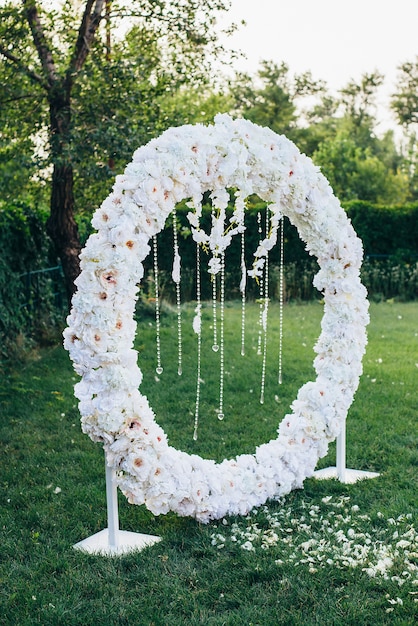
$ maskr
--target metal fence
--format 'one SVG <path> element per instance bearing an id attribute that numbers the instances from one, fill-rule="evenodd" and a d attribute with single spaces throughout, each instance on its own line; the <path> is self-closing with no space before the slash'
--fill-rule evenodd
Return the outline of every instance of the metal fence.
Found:
<path id="1" fill-rule="evenodd" d="M 24 302 L 19 307 L 24 308 L 30 313 L 38 312 L 41 309 L 47 307 L 54 307 L 62 311 L 66 305 L 66 300 L 63 271 L 61 265 L 27 272 L 20 275 L 23 283 Z"/>

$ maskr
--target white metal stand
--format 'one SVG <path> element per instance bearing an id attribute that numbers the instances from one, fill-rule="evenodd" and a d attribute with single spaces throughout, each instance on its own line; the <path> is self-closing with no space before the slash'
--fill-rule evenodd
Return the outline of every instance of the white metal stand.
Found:
<path id="1" fill-rule="evenodd" d="M 116 477 L 116 473 L 114 469 L 108 466 L 106 461 L 106 491 L 107 505 L 108 527 L 74 545 L 73 548 L 92 554 L 100 554 L 106 556 L 117 556 L 135 551 L 140 551 L 147 547 L 160 541 L 161 537 L 126 531 L 119 530 L 118 503 Z"/>
<path id="2" fill-rule="evenodd" d="M 340 435 L 336 439 L 336 466 L 321 469 L 314 472 L 313 477 L 317 479 L 325 479 L 336 478 L 342 483 L 347 484 L 351 484 L 363 479 L 379 477 L 379 473 L 352 469 L 346 469 L 346 432 L 345 421 Z"/>

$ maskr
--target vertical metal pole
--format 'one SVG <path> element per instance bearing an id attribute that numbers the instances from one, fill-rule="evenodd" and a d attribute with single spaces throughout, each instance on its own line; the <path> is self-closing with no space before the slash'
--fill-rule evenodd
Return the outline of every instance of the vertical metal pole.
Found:
<path id="1" fill-rule="evenodd" d="M 27 272 L 25 275 L 25 279 L 26 299 L 27 301 L 26 306 L 28 311 L 31 311 L 31 301 L 30 303 L 31 297 L 31 272 Z"/>
<path id="2" fill-rule="evenodd" d="M 346 475 L 346 425 L 344 420 L 343 427 L 340 434 L 336 439 L 336 458 L 337 476 L 340 482 L 345 483 Z"/>
<path id="3" fill-rule="evenodd" d="M 119 527 L 118 508 L 117 487 L 115 477 L 115 470 L 108 466 L 106 458 L 105 460 L 106 470 L 106 490 L 107 504 L 108 526 L 108 538 L 110 547 L 118 547 L 119 543 Z"/>

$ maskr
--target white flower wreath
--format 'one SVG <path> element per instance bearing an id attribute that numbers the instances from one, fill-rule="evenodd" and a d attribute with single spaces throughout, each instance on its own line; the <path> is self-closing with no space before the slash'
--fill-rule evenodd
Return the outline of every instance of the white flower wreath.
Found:
<path id="1" fill-rule="evenodd" d="M 359 274 L 362 257 L 362 245 L 345 213 L 319 169 L 286 138 L 245 120 L 218 115 L 213 126 L 189 125 L 170 129 L 136 151 L 124 174 L 117 176 L 113 191 L 96 212 L 92 222 L 97 232 L 90 237 L 81 255 L 81 272 L 64 336 L 64 344 L 81 379 L 75 386 L 84 432 L 104 445 L 108 464 L 116 468 L 118 485 L 131 503 L 145 504 L 155 515 L 173 511 L 205 522 L 231 514 L 243 514 L 271 499 L 278 499 L 293 489 L 301 487 L 305 478 L 312 475 L 318 459 L 326 454 L 328 445 L 341 431 L 362 371 L 361 362 L 367 340 L 368 302 Z M 198 216 L 203 192 L 210 191 L 221 209 L 225 200 L 224 189 L 236 189 L 237 207 L 231 225 L 239 230 L 242 226 L 243 199 L 252 193 L 269 203 L 273 221 L 284 214 L 295 225 L 310 254 L 317 258 L 320 268 L 313 283 L 324 296 L 324 313 L 314 363 L 317 379 L 304 385 L 278 428 L 278 438 L 257 447 L 253 455 L 246 454 L 218 463 L 169 447 L 166 435 L 158 424 L 146 397 L 139 391 L 142 375 L 133 346 L 136 328 L 133 318 L 139 283 L 143 276 L 143 261 L 149 253 L 149 238 L 163 229 L 167 218 L 180 200 L 189 199 Z M 218 229 L 213 245 L 215 251 L 229 244 Z M 266 240 L 257 253 L 261 259 L 272 243 Z M 195 239 L 199 240 L 199 229 L 195 228 Z"/>

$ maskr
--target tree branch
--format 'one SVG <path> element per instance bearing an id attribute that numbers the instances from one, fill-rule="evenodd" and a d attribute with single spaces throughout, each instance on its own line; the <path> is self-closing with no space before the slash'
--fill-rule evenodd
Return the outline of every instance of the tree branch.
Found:
<path id="1" fill-rule="evenodd" d="M 22 0 L 27 20 L 31 30 L 34 43 L 49 85 L 50 86 L 56 82 L 58 78 L 55 65 L 50 48 L 46 39 L 43 27 L 39 15 L 35 0 Z"/>
<path id="2" fill-rule="evenodd" d="M 29 68 L 16 56 L 8 50 L 1 46 L 0 47 L 0 54 L 14 63 L 18 67 L 20 71 L 24 73 L 30 78 L 39 84 L 45 89 L 48 90 L 48 84 L 43 77 Z"/>
<path id="3" fill-rule="evenodd" d="M 72 80 L 72 76 L 80 70 L 84 63 L 90 51 L 90 47 L 93 42 L 96 32 L 101 20 L 104 16 L 102 15 L 104 4 L 104 0 L 87 0 L 78 35 L 73 54 L 70 61 L 67 72 L 67 80 Z"/>
<path id="4" fill-rule="evenodd" d="M 33 100 L 37 97 L 33 94 L 26 94 L 24 95 L 17 96 L 1 99 L 0 97 L 0 105 L 6 105 L 12 102 L 16 102 L 20 100 Z"/>

